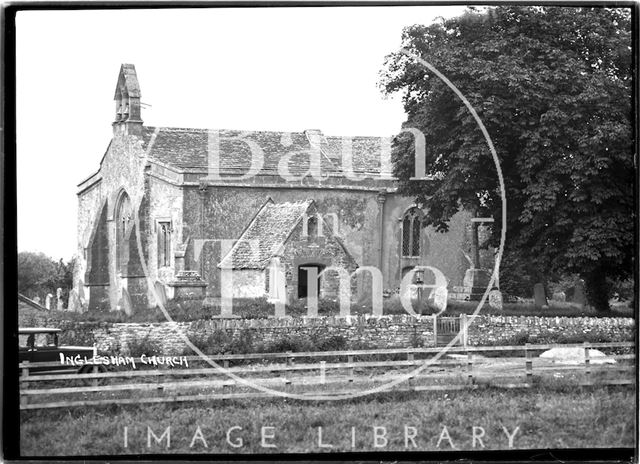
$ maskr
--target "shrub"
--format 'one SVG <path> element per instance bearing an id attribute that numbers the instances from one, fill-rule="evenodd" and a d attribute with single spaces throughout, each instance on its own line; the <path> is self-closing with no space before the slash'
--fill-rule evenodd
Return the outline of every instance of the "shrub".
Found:
<path id="1" fill-rule="evenodd" d="M 337 351 L 346 349 L 347 345 L 347 339 L 340 335 L 335 335 L 324 338 L 312 338 L 312 343 L 314 346 L 313 351 Z"/>
<path id="2" fill-rule="evenodd" d="M 262 347 L 265 352 L 296 352 L 315 351 L 315 345 L 309 338 L 300 336 L 287 336 L 266 344 Z"/>
<path id="3" fill-rule="evenodd" d="M 128 352 L 129 356 L 139 357 L 143 354 L 150 355 L 162 355 L 161 349 L 162 349 L 161 345 L 158 341 L 150 339 L 149 336 L 151 334 L 147 334 L 144 338 L 140 339 L 135 339 L 135 338 L 128 343 Z"/>

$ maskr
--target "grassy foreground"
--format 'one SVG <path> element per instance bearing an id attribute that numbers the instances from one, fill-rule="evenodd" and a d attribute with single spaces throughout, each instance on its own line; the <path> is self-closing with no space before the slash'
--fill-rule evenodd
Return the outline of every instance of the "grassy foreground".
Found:
<path id="1" fill-rule="evenodd" d="M 82 408 L 22 412 L 20 431 L 22 456 L 52 455 L 109 455 L 151 453 L 287 453 L 291 452 L 441 450 L 474 450 L 474 433 L 482 438 L 475 440 L 475 449 L 492 449 L 509 449 L 509 440 L 503 428 L 513 436 L 513 448 L 633 447 L 635 398 L 632 388 L 602 388 L 589 390 L 551 386 L 528 390 L 504 390 L 489 388 L 472 391 L 408 393 L 396 392 L 337 402 L 306 402 L 287 399 L 228 401 L 213 404 L 199 403 L 148 405 L 137 407 Z M 167 435 L 158 444 L 149 431 L 159 438 L 170 426 L 170 443 L 167 448 Z M 333 448 L 319 448 L 319 427 L 322 427 L 322 443 Z M 123 445 L 127 426 L 127 448 Z M 227 432 L 230 440 L 236 447 L 227 442 Z"/>

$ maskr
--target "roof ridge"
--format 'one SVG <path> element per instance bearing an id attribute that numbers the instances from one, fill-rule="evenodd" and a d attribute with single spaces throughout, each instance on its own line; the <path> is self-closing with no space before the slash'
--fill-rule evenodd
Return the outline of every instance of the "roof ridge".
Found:
<path id="1" fill-rule="evenodd" d="M 160 131 L 181 132 L 196 132 L 221 131 L 231 132 L 250 133 L 273 134 L 282 134 L 286 133 L 304 136 L 307 129 L 299 131 L 277 130 L 266 130 L 244 129 L 216 128 L 197 128 L 183 127 L 161 126 L 145 126 L 143 127 L 148 130 L 155 130 L 157 127 Z M 341 139 L 345 137 L 356 139 L 384 139 L 393 138 L 395 135 L 333 135 L 323 134 L 324 138 Z"/>

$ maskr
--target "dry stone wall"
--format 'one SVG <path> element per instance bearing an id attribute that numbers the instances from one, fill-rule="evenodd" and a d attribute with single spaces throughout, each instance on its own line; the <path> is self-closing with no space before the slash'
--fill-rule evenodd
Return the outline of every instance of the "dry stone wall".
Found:
<path id="1" fill-rule="evenodd" d="M 96 344 L 99 350 L 126 353 L 132 341 L 139 344 L 144 339 L 161 349 L 163 355 L 181 355 L 187 346 L 182 335 L 186 334 L 190 340 L 202 340 L 213 334 L 224 334 L 228 340 L 238 340 L 249 336 L 255 344 L 269 344 L 283 339 L 296 337 L 320 340 L 338 336 L 343 337 L 348 347 L 394 348 L 422 346 L 433 346 L 433 321 L 430 316 L 416 317 L 400 315 L 376 318 L 366 315 L 345 319 L 336 317 L 276 319 L 219 319 L 177 323 L 122 323 L 54 321 L 43 318 L 36 321 L 30 320 L 31 325 L 55 326 L 63 329 L 60 343 L 87 344 Z M 529 338 L 547 334 L 570 335 L 585 335 L 591 332 L 603 334 L 611 341 L 634 340 L 635 324 L 633 318 L 547 317 L 502 316 L 477 316 L 470 325 L 468 331 L 468 341 L 470 345 L 489 345 L 510 343 L 521 334 L 529 334 Z"/>

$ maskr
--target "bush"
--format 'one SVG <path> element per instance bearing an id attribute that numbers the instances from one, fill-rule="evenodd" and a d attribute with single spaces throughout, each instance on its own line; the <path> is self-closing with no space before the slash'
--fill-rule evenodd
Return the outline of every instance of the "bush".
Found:
<path id="1" fill-rule="evenodd" d="M 162 349 L 161 345 L 158 341 L 150 339 L 148 333 L 144 338 L 140 339 L 135 339 L 131 340 L 128 344 L 128 355 L 131 356 L 138 357 L 143 354 L 150 355 L 162 355 Z"/>
<path id="2" fill-rule="evenodd" d="M 348 349 L 347 348 L 348 343 L 346 338 L 340 335 L 335 335 L 324 338 L 316 338 L 312 339 L 314 347 L 313 351 L 336 351 Z"/>
<path id="3" fill-rule="evenodd" d="M 316 347 L 312 340 L 306 337 L 298 336 L 287 336 L 265 344 L 261 348 L 266 352 L 298 352 L 315 351 Z"/>

